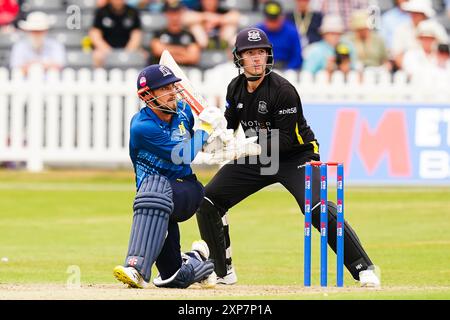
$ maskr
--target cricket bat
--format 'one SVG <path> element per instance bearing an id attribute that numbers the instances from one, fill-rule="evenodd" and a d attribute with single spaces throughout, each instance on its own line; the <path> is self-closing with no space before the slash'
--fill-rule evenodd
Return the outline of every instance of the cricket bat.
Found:
<path id="1" fill-rule="evenodd" d="M 195 113 L 198 115 L 206 108 L 209 106 L 206 100 L 200 93 L 201 92 L 196 91 L 189 80 L 186 75 L 178 65 L 168 50 L 164 50 L 162 54 L 160 59 L 159 64 L 164 65 L 170 68 L 177 78 L 183 79 L 176 84 L 183 90 L 181 94 L 182 94 Z"/>
<path id="2" fill-rule="evenodd" d="M 190 105 L 192 110 L 198 115 L 206 108 L 209 106 L 206 100 L 193 86 L 186 75 L 176 62 L 168 50 L 164 50 L 160 59 L 159 64 L 167 66 L 181 81 L 177 83 L 178 87 L 182 90 L 182 94 L 187 103 Z M 255 137 L 246 138 L 245 134 L 240 124 L 237 131 L 234 135 L 227 135 L 227 138 L 222 142 L 226 144 L 232 144 L 234 141 L 235 148 L 234 153 L 239 152 L 239 150 L 246 149 L 239 154 L 244 155 L 259 155 L 261 152 L 261 147 L 255 143 L 257 138 Z M 224 154 L 224 160 L 232 160 L 234 157 L 227 158 L 227 154 Z M 211 150 L 216 148 L 211 145 Z M 221 154 L 217 151 L 217 155 Z"/>

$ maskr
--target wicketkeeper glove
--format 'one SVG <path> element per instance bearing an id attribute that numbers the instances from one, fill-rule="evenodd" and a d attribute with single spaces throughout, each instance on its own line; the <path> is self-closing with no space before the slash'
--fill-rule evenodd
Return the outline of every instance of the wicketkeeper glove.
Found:
<path id="1" fill-rule="evenodd" d="M 211 136 L 215 130 L 221 130 L 226 129 L 227 123 L 222 111 L 217 107 L 212 106 L 206 108 L 200 113 L 198 117 L 200 121 L 200 129 L 205 131 Z"/>

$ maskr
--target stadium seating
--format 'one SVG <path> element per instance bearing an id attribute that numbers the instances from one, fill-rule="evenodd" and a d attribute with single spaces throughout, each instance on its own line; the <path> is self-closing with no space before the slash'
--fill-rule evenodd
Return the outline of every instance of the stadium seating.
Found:
<path id="1" fill-rule="evenodd" d="M 72 50 L 67 52 L 67 66 L 71 66 L 70 67 L 75 69 L 86 68 L 92 68 L 93 66 L 92 55 L 91 53 L 87 53 L 80 50 Z"/>
<path id="2" fill-rule="evenodd" d="M 125 69 L 130 68 L 141 68 L 145 67 L 146 63 L 146 59 L 144 58 L 142 54 L 135 52 L 127 52 L 123 50 L 115 50 L 107 56 L 104 67 L 107 69 L 117 68 L 121 68 Z"/>
<path id="3" fill-rule="evenodd" d="M 152 32 L 161 29 L 165 27 L 167 23 L 165 16 L 160 14 L 156 14 L 148 12 L 141 12 L 141 16 L 142 28 L 145 32 Z"/>
<path id="4" fill-rule="evenodd" d="M 66 49 L 80 49 L 81 47 L 82 41 L 85 36 L 86 36 L 84 33 L 76 31 L 55 31 L 57 32 L 52 32 L 48 35 L 55 39 L 64 45 Z"/>
<path id="5" fill-rule="evenodd" d="M 96 0 L 67 0 L 67 5 L 74 5 L 79 6 L 83 13 L 89 11 L 94 11 L 96 7 Z"/>
<path id="6" fill-rule="evenodd" d="M 65 0 L 61 1 L 39 0 L 24 0 L 22 10 L 25 14 L 37 10 L 45 11 L 50 17 L 51 26 L 50 35 L 65 45 L 68 53 L 67 62 L 67 67 L 79 68 L 92 66 L 91 54 L 82 51 L 82 40 L 88 35 L 88 31 L 92 27 L 96 5 L 96 0 Z M 239 24 L 240 29 L 255 25 L 265 19 L 260 9 L 254 12 L 254 0 L 223 0 L 224 5 L 242 12 Z M 166 21 L 164 15 L 142 10 L 141 15 L 143 34 L 142 47 L 148 51 L 150 42 L 153 37 L 155 31 L 165 27 Z M 0 65 L 5 66 L 9 64 L 9 51 L 13 43 L 24 35 L 20 32 L 13 34 L 8 34 L 0 36 Z M 203 52 L 199 69 L 204 70 L 226 61 L 226 53 L 216 50 Z M 81 29 L 69 30 L 66 25 L 69 14 L 65 11 L 69 5 L 75 5 L 81 9 Z M 137 67 L 142 64 L 142 58 L 132 61 L 120 54 L 113 54 L 107 68 L 112 68 L 115 62 L 119 68 L 126 68 L 130 65 Z M 432 0 L 433 6 L 438 13 L 436 18 L 438 22 L 444 25 L 450 35 L 450 21 L 445 11 L 444 0 Z M 378 5 L 382 13 L 394 6 L 394 0 L 377 0 L 370 2 Z M 295 1 L 291 0 L 280 0 L 287 12 L 294 9 Z"/>
<path id="7" fill-rule="evenodd" d="M 239 22 L 239 28 L 243 28 L 256 25 L 262 21 L 263 21 L 264 17 L 262 13 L 256 12 L 249 12 L 242 14 L 240 19 Z"/>
<path id="8" fill-rule="evenodd" d="M 228 59 L 225 51 L 221 50 L 207 50 L 202 52 L 201 58 L 199 64 L 199 68 L 203 70 L 211 68 L 219 64 L 227 62 Z"/>
<path id="9" fill-rule="evenodd" d="M 59 1 L 37 0 L 28 0 L 21 6 L 21 10 L 25 12 L 38 11 L 43 11 L 47 13 L 59 11 L 64 12 L 66 7 L 63 2 L 64 1 Z"/>
<path id="10" fill-rule="evenodd" d="M 226 7 L 235 9 L 241 12 L 243 12 L 252 11 L 253 7 L 253 0 L 225 0 L 223 3 Z"/>

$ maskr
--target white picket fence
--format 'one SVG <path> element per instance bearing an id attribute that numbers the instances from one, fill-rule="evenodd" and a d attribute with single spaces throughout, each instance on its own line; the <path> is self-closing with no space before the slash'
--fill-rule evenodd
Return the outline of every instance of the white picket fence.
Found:
<path id="1" fill-rule="evenodd" d="M 138 70 L 112 70 L 108 72 L 102 69 L 82 69 L 77 71 L 70 69 L 45 74 L 40 68 L 32 68 L 26 79 L 19 70 L 10 71 L 0 67 L 0 162 L 11 161 L 25 161 L 29 171 L 41 171 L 45 165 L 129 165 L 128 146 L 130 118 L 140 109 L 136 93 L 136 81 Z M 419 102 L 450 103 L 450 79 L 443 77 L 441 79 L 420 77 L 409 82 L 403 73 L 398 73 L 391 79 L 390 75 L 382 72 L 366 72 L 362 83 L 356 73 L 350 74 L 345 82 L 342 74 L 335 73 L 330 82 L 324 73 L 315 77 L 305 73 L 287 72 L 283 74 L 298 88 L 304 104 L 315 102 L 355 102 L 359 103 L 382 102 L 388 103 L 395 102 L 415 103 Z M 224 106 L 227 83 L 238 73 L 231 65 L 208 70 L 203 74 L 197 69 L 186 70 L 191 81 L 204 95 L 211 104 Z M 202 157 L 198 157 L 196 163 L 202 163 Z"/>

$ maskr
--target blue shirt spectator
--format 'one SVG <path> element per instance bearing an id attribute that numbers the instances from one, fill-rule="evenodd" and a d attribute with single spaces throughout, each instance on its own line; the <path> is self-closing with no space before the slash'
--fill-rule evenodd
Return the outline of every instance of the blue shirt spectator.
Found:
<path id="1" fill-rule="evenodd" d="M 395 7 L 387 11 L 382 15 L 381 20 L 380 33 L 383 38 L 385 42 L 386 48 L 390 50 L 392 48 L 393 40 L 393 36 L 398 26 L 410 21 L 411 19 L 409 14 L 400 8 L 401 3 L 408 1 L 406 0 L 397 0 Z"/>
<path id="2" fill-rule="evenodd" d="M 284 18 L 281 5 L 275 1 L 270 1 L 265 4 L 264 11 L 266 18 L 264 22 L 256 26 L 264 31 L 273 45 L 275 67 L 282 69 L 294 69 L 299 70 L 302 65 L 302 52 L 300 36 L 294 24 Z"/>

